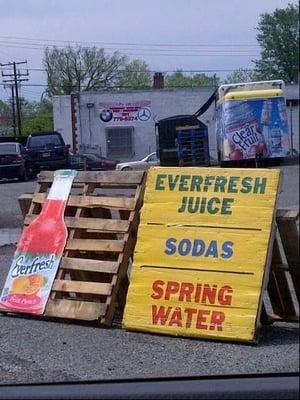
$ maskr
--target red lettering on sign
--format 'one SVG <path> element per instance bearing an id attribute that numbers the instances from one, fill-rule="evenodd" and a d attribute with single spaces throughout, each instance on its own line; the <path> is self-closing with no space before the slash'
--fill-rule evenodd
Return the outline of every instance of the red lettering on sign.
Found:
<path id="1" fill-rule="evenodd" d="M 203 323 L 206 322 L 206 315 L 207 317 L 210 313 L 210 311 L 206 310 L 199 310 L 198 313 L 196 325 L 197 330 L 198 329 L 205 329 L 205 330 L 209 327 Z"/>
<path id="2" fill-rule="evenodd" d="M 213 330 L 218 329 L 216 330 L 221 331 L 223 330 L 222 323 L 223 323 L 225 319 L 225 315 L 223 312 L 217 311 L 213 311 L 211 316 L 210 329 L 211 330 Z"/>
<path id="3" fill-rule="evenodd" d="M 203 288 L 201 303 L 207 304 L 207 299 L 208 299 L 210 304 L 215 304 L 216 294 L 217 289 L 217 285 L 213 285 L 212 287 L 209 285 L 205 284 Z"/>
<path id="4" fill-rule="evenodd" d="M 177 307 L 174 311 L 171 318 L 170 317 L 169 326 L 177 325 L 178 327 L 182 327 L 182 319 L 181 308 Z"/>
<path id="5" fill-rule="evenodd" d="M 165 300 L 170 300 L 171 295 L 177 293 L 179 291 L 179 287 L 180 287 L 179 283 L 174 281 L 168 281 L 165 293 Z"/>
<path id="6" fill-rule="evenodd" d="M 184 283 L 184 281 L 181 285 L 181 287 L 179 297 L 179 301 L 184 301 L 191 302 L 192 300 L 191 296 L 194 290 L 194 285 L 191 283 Z"/>
<path id="7" fill-rule="evenodd" d="M 153 325 L 162 324 L 160 325 L 165 325 L 170 313 L 172 309 L 172 307 L 168 307 L 166 311 L 164 306 L 160 306 L 158 310 L 156 305 L 152 305 L 152 321 Z"/>
<path id="8" fill-rule="evenodd" d="M 152 289 L 155 293 L 152 293 L 151 296 L 154 299 L 160 299 L 163 295 L 164 291 L 162 287 L 160 286 L 164 286 L 165 282 L 161 280 L 157 280 L 153 282 Z"/>
<path id="9" fill-rule="evenodd" d="M 191 326 L 193 315 L 197 313 L 197 309 L 188 308 L 183 311 L 187 314 L 186 321 L 186 328 L 190 328 Z"/>
<path id="10" fill-rule="evenodd" d="M 179 307 L 174 308 L 170 306 L 170 307 L 152 305 L 152 325 L 163 325 L 191 328 L 193 324 L 195 329 L 203 330 L 207 330 L 209 325 L 209 330 L 213 331 L 214 330 L 219 331 L 223 331 L 223 323 L 225 319 L 225 314 L 220 311 L 214 311 L 199 309 L 189 308 L 183 309 Z"/>
<path id="11" fill-rule="evenodd" d="M 234 291 L 233 290 L 230 286 L 224 286 L 219 290 L 218 297 L 218 301 L 220 305 L 231 305 L 232 299 L 232 295 L 230 294 Z M 231 293 L 228 295 L 226 295 L 226 293 Z"/>
<path id="12" fill-rule="evenodd" d="M 153 292 L 150 296 L 154 299 L 177 300 L 181 302 L 193 302 L 199 304 L 218 304 L 224 306 L 230 306 L 232 303 L 233 288 L 228 285 L 221 286 L 208 284 L 195 284 L 188 282 L 167 281 L 157 280 L 153 282 L 152 287 Z"/>

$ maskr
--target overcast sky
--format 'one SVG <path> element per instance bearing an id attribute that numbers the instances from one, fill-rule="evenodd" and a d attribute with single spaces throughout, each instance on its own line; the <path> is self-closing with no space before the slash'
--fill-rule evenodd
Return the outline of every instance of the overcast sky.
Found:
<path id="1" fill-rule="evenodd" d="M 240 67 L 253 68 L 251 60 L 259 57 L 259 49 L 257 45 L 255 28 L 261 13 L 273 11 L 277 8 L 284 8 L 290 3 L 296 4 L 296 0 L 69 0 L 0 0 L 0 63 L 28 60 L 28 68 L 42 68 L 43 49 L 45 45 L 64 45 L 68 43 L 59 41 L 81 42 L 106 48 L 108 53 L 117 50 L 130 55 L 131 58 L 143 58 L 153 71 L 167 71 L 179 69 L 188 70 L 215 70 L 218 76 L 224 77 L 229 71 L 217 71 L 235 69 Z M 22 94 L 30 100 L 37 100 L 45 88 L 23 85 Z M 44 72 L 30 71 L 30 79 L 27 84 L 45 84 Z M 0 99 L 5 100 L 8 96 L 8 91 L 0 88 Z"/>

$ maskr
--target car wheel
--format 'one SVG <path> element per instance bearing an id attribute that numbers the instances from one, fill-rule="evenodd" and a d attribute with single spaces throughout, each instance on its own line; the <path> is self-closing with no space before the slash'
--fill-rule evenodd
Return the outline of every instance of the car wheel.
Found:
<path id="1" fill-rule="evenodd" d="M 124 167 L 123 169 L 122 167 L 122 171 L 132 171 L 132 168 L 128 167 Z"/>

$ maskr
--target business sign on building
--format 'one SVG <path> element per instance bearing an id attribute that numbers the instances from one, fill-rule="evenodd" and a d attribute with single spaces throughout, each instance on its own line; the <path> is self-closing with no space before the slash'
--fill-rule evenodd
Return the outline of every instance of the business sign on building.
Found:
<path id="1" fill-rule="evenodd" d="M 134 261 L 123 323 L 125 328 L 130 329 L 175 335 L 243 341 L 253 341 L 257 324 L 257 319 L 265 273 L 265 269 L 279 181 L 280 170 L 248 169 L 189 168 L 154 168 L 149 171 L 134 257 Z"/>
<path id="2" fill-rule="evenodd" d="M 152 116 L 151 105 L 151 101 L 138 101 L 134 102 L 99 102 L 100 114 L 99 116 L 101 121 L 105 123 L 112 122 L 116 123 L 121 122 L 121 123 L 128 122 L 135 122 L 133 121 L 142 122 L 146 122 L 151 120 Z"/>

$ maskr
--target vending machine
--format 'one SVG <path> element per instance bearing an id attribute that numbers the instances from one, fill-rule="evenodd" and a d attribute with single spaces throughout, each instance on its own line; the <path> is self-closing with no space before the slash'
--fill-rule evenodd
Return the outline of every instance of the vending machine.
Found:
<path id="1" fill-rule="evenodd" d="M 261 159 L 286 157 L 289 153 L 289 135 L 285 96 L 284 91 L 285 86 L 283 80 L 276 80 L 272 81 L 265 81 L 244 83 L 223 85 L 219 87 L 216 117 L 216 130 L 220 162 L 238 161 L 258 158 Z"/>

